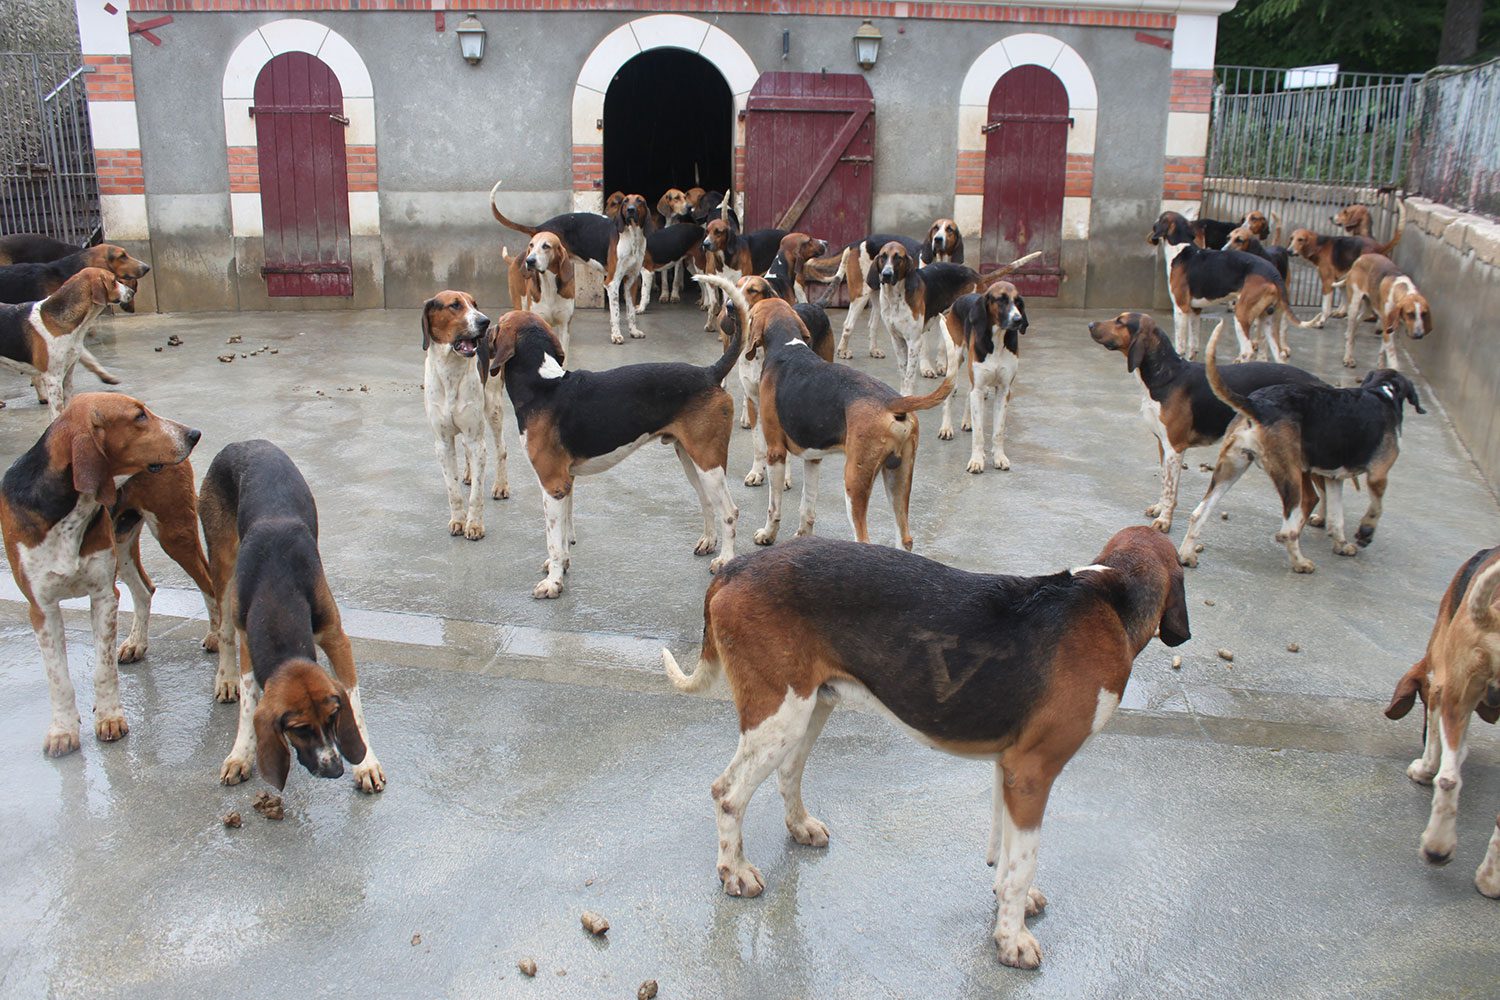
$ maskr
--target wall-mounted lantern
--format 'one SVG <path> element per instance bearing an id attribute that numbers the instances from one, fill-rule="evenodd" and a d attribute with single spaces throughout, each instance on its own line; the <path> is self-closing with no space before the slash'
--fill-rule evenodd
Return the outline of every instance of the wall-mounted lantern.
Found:
<path id="1" fill-rule="evenodd" d="M 487 32 L 474 14 L 470 13 L 455 30 L 457 35 L 462 56 L 469 65 L 477 65 L 483 58 Z"/>
<path id="2" fill-rule="evenodd" d="M 857 63 L 864 70 L 870 70 L 875 66 L 882 37 L 880 30 L 869 20 L 864 20 L 854 34 L 853 39 Z"/>

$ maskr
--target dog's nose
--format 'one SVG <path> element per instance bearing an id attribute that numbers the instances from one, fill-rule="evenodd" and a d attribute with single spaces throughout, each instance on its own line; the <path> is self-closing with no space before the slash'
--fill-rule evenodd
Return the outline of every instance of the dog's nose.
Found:
<path id="1" fill-rule="evenodd" d="M 1089 323 L 1087 328 L 1091 334 L 1094 333 L 1097 327 L 1097 321 Z"/>
<path id="2" fill-rule="evenodd" d="M 481 313 L 476 315 L 476 324 L 477 330 L 481 333 L 485 332 L 488 328 L 491 322 L 488 317 Z"/>
<path id="3" fill-rule="evenodd" d="M 195 428 L 189 428 L 186 434 L 186 438 L 190 448 L 195 446 L 201 438 L 201 431 Z"/>
<path id="4" fill-rule="evenodd" d="M 532 269 L 536 269 L 536 259 L 534 255 L 529 255 L 524 259 L 525 266 Z"/>
<path id="5" fill-rule="evenodd" d="M 706 239 L 700 244 L 700 248 L 704 253 L 712 252 L 713 248 L 711 240 Z"/>
<path id="6" fill-rule="evenodd" d="M 143 263 L 141 266 L 141 277 L 151 272 L 151 266 Z"/>

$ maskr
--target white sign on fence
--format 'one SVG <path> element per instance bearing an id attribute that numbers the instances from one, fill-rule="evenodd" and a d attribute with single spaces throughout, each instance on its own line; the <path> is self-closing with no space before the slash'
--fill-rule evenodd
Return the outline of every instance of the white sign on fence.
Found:
<path id="1" fill-rule="evenodd" d="M 1300 89 L 1336 85 L 1340 65 L 1335 63 L 1292 68 L 1285 72 L 1284 89 Z"/>

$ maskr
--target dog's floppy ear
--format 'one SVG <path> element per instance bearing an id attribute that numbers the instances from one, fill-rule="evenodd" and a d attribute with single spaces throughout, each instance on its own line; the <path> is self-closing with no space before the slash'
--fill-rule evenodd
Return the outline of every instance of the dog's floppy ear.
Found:
<path id="1" fill-rule="evenodd" d="M 1024 335 L 1027 331 L 1029 327 L 1029 321 L 1023 297 L 1017 295 L 1013 301 L 1015 306 L 1021 315 L 1021 322 L 1018 329 L 1019 333 Z"/>
<path id="2" fill-rule="evenodd" d="M 430 328 L 430 313 L 437 305 L 436 298 L 430 298 L 424 302 L 421 317 L 422 341 L 422 349 L 425 351 L 429 349 L 431 341 Z"/>
<path id="3" fill-rule="evenodd" d="M 1159 637 L 1163 644 L 1170 647 L 1176 647 L 1188 641 L 1191 637 L 1184 583 L 1184 576 L 1181 567 L 1174 561 L 1170 569 L 1170 579 L 1166 601 L 1159 624 Z"/>
<path id="4" fill-rule="evenodd" d="M 906 270 L 904 285 L 905 292 L 908 298 L 915 292 L 920 280 L 917 267 L 912 266 L 913 263 L 908 255 L 904 257 Z"/>
<path id="5" fill-rule="evenodd" d="M 1428 665 L 1425 657 L 1400 678 L 1394 690 L 1391 701 L 1384 711 L 1386 717 L 1393 720 L 1399 719 L 1407 715 L 1420 695 L 1425 705 L 1427 698 L 1427 679 Z"/>
<path id="6" fill-rule="evenodd" d="M 335 740 L 343 757 L 351 763 L 356 765 L 362 762 L 367 754 L 367 747 L 359 732 L 352 707 L 346 693 L 341 692 L 335 727 Z"/>
<path id="7" fill-rule="evenodd" d="M 93 494 L 100 504 L 107 508 L 114 504 L 116 497 L 116 489 L 113 477 L 110 473 L 108 460 L 93 434 L 75 429 L 72 442 L 71 457 L 73 487 L 81 494 Z"/>
<path id="8" fill-rule="evenodd" d="M 1127 372 L 1134 372 L 1144 363 L 1148 346 L 1148 333 L 1138 327 L 1132 331 L 1127 353 Z"/>
<path id="9" fill-rule="evenodd" d="M 263 778 L 275 787 L 278 791 L 283 789 L 290 769 L 290 753 L 279 724 L 279 714 L 268 701 L 263 700 L 254 712 L 254 725 L 257 743 L 257 765 Z"/>
<path id="10" fill-rule="evenodd" d="M 482 385 L 486 384 L 490 376 L 490 333 L 487 331 L 476 340 L 476 361 L 479 375 Z"/>
<path id="11" fill-rule="evenodd" d="M 559 286 L 560 293 L 562 286 L 573 284 L 575 277 L 575 266 L 572 255 L 565 246 L 559 243 L 559 252 L 552 264 L 555 268 Z"/>
<path id="12" fill-rule="evenodd" d="M 1410 402 L 1417 413 L 1424 414 L 1427 412 L 1421 405 L 1417 392 L 1413 383 L 1408 378 L 1403 375 L 1400 379 L 1401 398 Z"/>
<path id="13" fill-rule="evenodd" d="M 878 264 L 879 260 L 879 255 L 872 260 L 865 277 L 866 287 L 870 289 L 878 289 L 880 285 L 880 276 Z"/>
<path id="14" fill-rule="evenodd" d="M 488 376 L 492 377 L 500 374 L 504 366 L 515 353 L 517 346 L 517 334 L 514 328 L 516 312 L 512 311 L 491 327 L 485 336 L 488 360 L 485 370 Z"/>

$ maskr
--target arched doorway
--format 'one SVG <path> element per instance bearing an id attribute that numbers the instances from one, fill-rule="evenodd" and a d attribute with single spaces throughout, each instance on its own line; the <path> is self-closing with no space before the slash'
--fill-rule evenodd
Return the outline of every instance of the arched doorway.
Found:
<path id="1" fill-rule="evenodd" d="M 1068 92 L 1062 81 L 1045 67 L 1024 64 L 1008 71 L 996 82 L 989 99 L 986 134 L 982 255 L 986 264 L 1007 262 L 1034 251 L 1042 251 L 1042 258 L 1018 272 L 1013 281 L 1024 295 L 1057 296 L 1060 281 L 1062 230 L 1070 122 Z"/>
<path id="2" fill-rule="evenodd" d="M 340 84 L 332 69 L 314 55 L 294 50 L 274 57 L 263 66 L 255 82 L 253 113 L 255 118 L 264 246 L 263 274 L 269 296 L 351 296 L 353 292 L 348 180 L 344 130 L 347 124 Z"/>
<path id="3" fill-rule="evenodd" d="M 610 83 L 604 99 L 603 190 L 642 194 L 652 206 L 668 188 L 688 189 L 695 186 L 727 192 L 733 183 L 735 109 L 730 87 L 716 67 L 697 52 L 665 47 L 644 51 L 623 64 Z M 671 100 L 662 100 L 662 94 L 672 94 Z"/>

